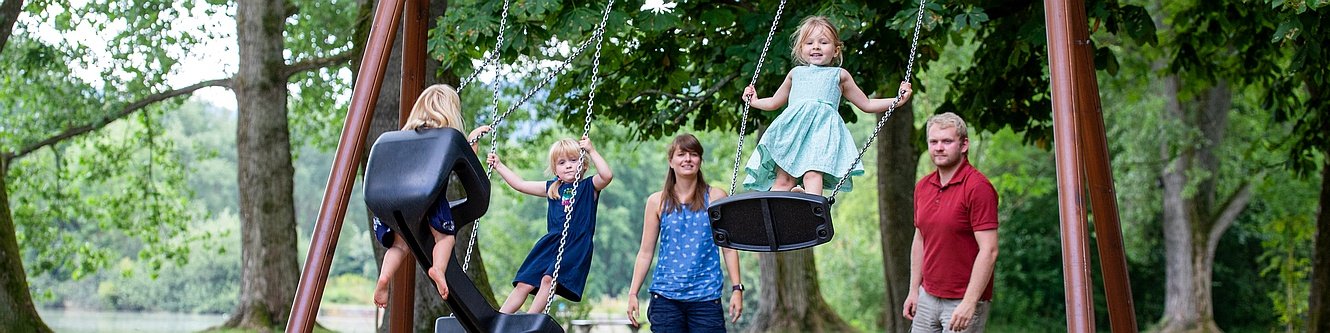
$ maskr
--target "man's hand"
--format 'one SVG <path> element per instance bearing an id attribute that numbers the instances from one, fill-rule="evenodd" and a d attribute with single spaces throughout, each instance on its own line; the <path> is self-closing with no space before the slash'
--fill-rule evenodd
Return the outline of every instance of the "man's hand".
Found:
<path id="1" fill-rule="evenodd" d="M 950 322 L 950 330 L 955 331 L 963 331 L 972 325 L 975 314 L 976 304 L 972 302 L 963 301 L 957 305 L 957 306 L 953 312 Z"/>

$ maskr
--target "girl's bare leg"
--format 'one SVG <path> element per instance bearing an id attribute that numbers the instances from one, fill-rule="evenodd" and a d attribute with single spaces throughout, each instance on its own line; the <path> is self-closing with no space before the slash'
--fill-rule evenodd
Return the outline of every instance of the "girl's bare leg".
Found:
<path id="1" fill-rule="evenodd" d="M 449 294 L 449 289 L 446 281 L 444 272 L 452 256 L 452 250 L 455 244 L 455 236 L 444 234 L 436 230 L 430 229 L 436 242 L 432 252 L 432 257 L 433 266 L 427 271 L 427 275 L 433 280 L 437 288 L 437 291 L 442 299 L 447 299 Z"/>
<path id="2" fill-rule="evenodd" d="M 545 275 L 542 280 L 540 289 L 535 296 L 535 298 L 531 307 L 528 311 L 528 313 L 539 313 L 543 312 L 546 306 L 549 295 L 552 291 L 553 285 L 553 278 L 549 275 Z"/>
<path id="3" fill-rule="evenodd" d="M 501 313 L 510 314 L 514 313 L 524 304 L 527 297 L 535 287 L 529 284 L 519 282 L 517 284 L 512 292 L 505 301 L 500 310 Z"/>
<path id="4" fill-rule="evenodd" d="M 775 167 L 776 175 L 775 179 L 771 188 L 771 191 L 788 191 L 796 185 L 794 177 L 781 168 L 779 167 Z"/>
<path id="5" fill-rule="evenodd" d="M 823 173 L 815 170 L 810 170 L 803 174 L 803 183 L 802 185 L 805 192 L 810 194 L 821 195 L 823 191 Z"/>
<path id="6" fill-rule="evenodd" d="M 380 273 L 374 293 L 374 301 L 375 305 L 381 308 L 386 308 L 389 296 L 389 286 L 393 275 L 404 260 L 404 256 L 409 250 L 404 240 L 397 234 L 393 233 L 394 239 L 392 247 L 388 248 L 385 253 Z"/>

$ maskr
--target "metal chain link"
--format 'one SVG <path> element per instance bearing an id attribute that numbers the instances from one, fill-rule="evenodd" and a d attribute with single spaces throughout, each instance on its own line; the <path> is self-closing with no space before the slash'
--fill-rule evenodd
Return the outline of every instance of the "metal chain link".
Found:
<path id="1" fill-rule="evenodd" d="M 885 123 L 891 116 L 900 102 L 900 96 L 904 94 L 904 90 L 898 90 L 897 98 L 893 102 L 884 115 L 877 123 L 873 132 L 860 150 L 855 160 L 851 165 L 850 169 L 845 172 L 845 176 L 840 178 L 832 193 L 828 198 L 829 202 L 834 204 L 836 196 L 849 177 L 849 173 L 853 171 L 854 165 L 858 165 L 862 160 L 866 152 L 879 134 Z M 910 82 L 913 74 L 913 66 L 917 51 L 918 42 L 924 9 L 927 0 L 920 0 L 914 28 L 914 33 L 913 37 L 905 74 L 904 82 Z"/>
<path id="2" fill-rule="evenodd" d="M 499 28 L 499 33 L 495 45 L 490 54 L 474 72 L 461 82 L 456 90 L 459 94 L 471 81 L 475 80 L 478 75 L 486 70 L 488 66 L 497 62 L 501 48 L 505 38 L 506 30 L 506 23 L 509 11 L 509 0 L 504 0 L 501 17 L 501 22 Z"/>
<path id="3" fill-rule="evenodd" d="M 737 177 L 744 145 L 747 120 L 751 102 L 751 98 L 746 101 L 742 109 L 741 126 L 739 133 L 739 139 L 738 148 L 736 152 L 734 166 L 731 179 L 730 194 L 735 194 L 737 183 Z M 774 17 L 768 35 L 761 52 L 749 86 L 754 86 L 758 78 L 767 53 L 782 14 L 786 1 L 782 0 Z"/>
<path id="4" fill-rule="evenodd" d="M 614 0 L 609 0 L 604 9 L 602 19 L 592 38 L 596 40 L 596 51 L 593 57 L 593 66 L 591 74 L 591 81 L 588 95 L 586 113 L 582 137 L 588 137 L 593 115 L 594 99 L 599 80 L 598 74 L 604 31 Z M 565 217 L 558 248 L 556 254 L 556 260 L 551 280 L 551 288 L 547 296 L 544 313 L 548 314 L 552 304 L 558 284 L 558 280 L 572 214 L 576 202 L 577 194 L 581 182 L 579 178 L 572 185 L 570 202 L 565 208 Z M 586 168 L 586 159 L 587 151 L 579 149 L 579 164 L 574 174 L 580 177 Z"/>
<path id="5" fill-rule="evenodd" d="M 583 42 L 575 52 L 564 59 L 558 67 L 549 74 L 533 88 L 527 91 L 518 101 L 513 104 L 502 114 L 498 117 L 492 120 L 489 125 L 495 127 L 507 117 L 512 112 L 527 101 L 532 97 L 556 77 L 564 72 L 573 59 L 579 56 L 595 39 L 594 35 L 593 37 Z M 478 142 L 479 137 L 468 142 L 472 144 Z"/>
<path id="6" fill-rule="evenodd" d="M 506 25 L 509 9 L 509 0 L 504 0 L 499 33 L 494 47 L 490 57 L 487 58 L 480 68 L 473 72 L 471 76 L 459 85 L 458 92 L 460 94 L 462 88 L 470 81 L 474 79 L 477 75 L 485 70 L 487 65 L 491 62 L 497 62 L 499 52 L 505 38 Z M 481 220 L 478 219 L 472 223 L 473 227 L 468 242 L 463 262 L 461 266 L 464 273 L 469 272 L 469 267 L 475 243 L 477 239 L 478 229 Z M 491 117 L 497 114 L 499 109 L 499 95 L 501 88 L 500 72 L 496 69 L 496 77 L 491 84 L 493 92 L 493 109 Z M 491 153 L 496 152 L 497 145 L 495 143 L 497 135 L 494 135 L 491 144 Z M 492 167 L 487 164 L 486 173 L 486 179 L 491 178 L 493 172 Z M 491 131 L 497 131 L 493 127 Z"/>
<path id="7" fill-rule="evenodd" d="M 595 38 L 594 36 L 581 43 L 577 50 L 564 59 L 556 69 L 552 71 L 540 82 L 533 88 L 528 91 L 516 102 L 509 107 L 500 115 L 497 116 L 491 115 L 492 120 L 489 124 L 492 130 L 488 134 L 491 139 L 491 147 L 489 153 L 493 154 L 497 152 L 498 124 L 502 122 L 511 113 L 526 102 L 556 77 L 565 72 L 571 61 L 581 55 Z M 468 271 L 470 258 L 478 229 L 479 219 L 473 225 L 472 235 L 469 241 L 466 255 L 463 264 L 463 272 Z M 486 178 L 492 178 L 493 172 L 493 166 L 487 163 L 486 172 Z M 478 143 L 481 138 L 486 135 L 482 135 L 468 141 L 468 144 L 473 145 Z M 495 107 L 494 111 L 497 113 L 498 109 L 498 101 L 496 96 L 494 103 Z M 495 87 L 496 91 L 498 90 L 497 79 Z"/>

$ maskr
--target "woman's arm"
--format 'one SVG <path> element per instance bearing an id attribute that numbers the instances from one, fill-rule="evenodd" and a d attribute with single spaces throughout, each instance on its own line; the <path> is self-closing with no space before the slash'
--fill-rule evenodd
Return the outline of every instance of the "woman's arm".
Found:
<path id="1" fill-rule="evenodd" d="M 773 111 L 785 106 L 788 100 L 791 84 L 791 78 L 788 72 L 787 75 L 778 90 L 771 97 L 756 99 L 756 92 L 755 87 L 751 86 L 746 87 L 742 98 L 746 100 L 751 100 L 750 105 L 752 107 L 767 111 Z"/>
<path id="2" fill-rule="evenodd" d="M 547 195 L 544 183 L 539 181 L 527 181 L 522 178 L 503 164 L 497 154 L 490 153 L 488 156 L 487 162 L 491 165 L 494 171 L 498 172 L 508 185 L 519 192 L 535 196 L 544 197 Z"/>
<path id="3" fill-rule="evenodd" d="M 738 251 L 727 248 L 722 248 L 721 253 L 724 260 L 724 264 L 730 282 L 729 286 L 742 285 L 742 279 Z M 732 291 L 731 295 L 729 308 L 732 322 L 736 322 L 742 316 L 743 302 L 743 295 L 744 291 Z M 727 197 L 726 191 L 712 187 L 710 193 L 710 197 L 712 201 L 721 199 Z"/>
<path id="4" fill-rule="evenodd" d="M 844 98 L 864 112 L 869 113 L 879 113 L 887 111 L 899 99 L 898 107 L 908 101 L 912 95 L 911 83 L 906 82 L 902 82 L 898 91 L 904 91 L 904 94 L 895 98 L 870 99 L 857 84 L 847 70 L 841 68 L 840 82 Z"/>
<path id="5" fill-rule="evenodd" d="M 637 297 L 655 253 L 660 231 L 659 211 L 662 192 L 657 192 L 648 197 L 643 220 L 641 244 L 635 262 L 628 296 L 629 302 L 628 316 L 633 325 L 637 326 L 638 305 Z"/>
<path id="6" fill-rule="evenodd" d="M 587 151 L 587 154 L 595 166 L 597 173 L 592 180 L 596 191 L 602 190 L 612 182 L 613 178 L 613 171 L 605 160 L 598 152 L 591 141 L 588 137 L 583 137 L 579 144 L 581 148 Z"/>

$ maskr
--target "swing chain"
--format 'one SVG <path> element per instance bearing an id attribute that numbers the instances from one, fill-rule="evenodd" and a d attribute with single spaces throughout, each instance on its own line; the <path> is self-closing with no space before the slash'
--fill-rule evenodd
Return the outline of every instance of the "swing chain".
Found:
<path id="1" fill-rule="evenodd" d="M 747 120 L 751 103 L 751 99 L 745 101 L 742 112 L 739 135 L 739 144 L 735 156 L 734 166 L 731 179 L 730 194 L 734 194 L 738 182 L 737 177 L 739 170 L 744 144 Z M 770 45 L 778 26 L 786 0 L 782 0 L 779 5 L 765 42 L 752 78 L 749 86 L 755 86 Z"/>
<path id="2" fill-rule="evenodd" d="M 509 0 L 504 0 L 503 5 L 499 29 L 499 33 L 494 47 L 490 55 L 484 59 L 480 67 L 465 79 L 461 81 L 457 89 L 459 93 L 471 82 L 476 79 L 478 75 L 486 70 L 488 66 L 497 62 L 499 56 L 500 48 L 505 38 L 506 25 L 509 9 Z"/>
<path id="3" fill-rule="evenodd" d="M 586 150 L 579 149 L 579 164 L 574 174 L 578 176 L 571 189 L 571 197 L 568 204 L 565 208 L 565 217 L 558 248 L 556 254 L 556 259 L 551 281 L 551 287 L 547 297 L 543 312 L 548 314 L 557 290 L 559 275 L 573 210 L 575 206 L 581 176 L 586 168 Z M 602 20 L 592 37 L 596 42 L 596 52 L 594 53 L 590 87 L 588 94 L 586 113 L 582 137 L 588 137 L 592 119 L 595 93 L 599 80 L 598 74 L 604 31 L 614 0 L 609 0 L 603 12 Z"/>
<path id="4" fill-rule="evenodd" d="M 498 37 L 491 56 L 486 59 L 486 63 L 461 84 L 463 87 L 469 81 L 474 79 L 478 73 L 484 71 L 486 66 L 491 62 L 497 62 L 499 52 L 504 40 L 504 31 L 506 31 L 506 21 L 508 16 L 509 6 L 509 0 L 505 0 L 503 4 L 503 11 L 501 16 L 500 33 Z M 463 272 L 468 272 L 471 259 L 475 243 L 478 236 L 478 229 L 480 222 L 480 218 L 472 223 L 473 226 L 462 265 Z M 491 83 L 493 94 L 493 110 L 490 117 L 497 115 L 499 108 L 499 96 L 501 89 L 501 73 L 496 69 L 496 77 Z M 493 135 L 491 142 L 491 153 L 497 152 L 497 135 Z M 492 178 L 493 168 L 487 164 L 486 171 L 486 179 Z M 475 143 L 478 139 L 470 143 L 475 145 Z M 461 87 L 457 90 L 460 94 Z M 491 131 L 495 131 L 492 126 Z"/>
<path id="5" fill-rule="evenodd" d="M 581 55 L 594 39 L 594 35 L 593 37 L 583 42 L 574 53 L 571 54 L 562 61 L 559 66 L 552 71 L 540 82 L 532 89 L 528 90 L 520 99 L 509 107 L 505 112 L 494 119 L 489 124 L 492 128 L 496 127 L 511 113 L 531 98 L 546 85 L 559 75 L 564 72 L 573 59 Z M 479 137 L 468 142 L 472 144 L 479 141 Z"/>
<path id="6" fill-rule="evenodd" d="M 594 36 L 580 44 L 578 49 L 563 60 L 560 65 L 533 88 L 526 92 L 523 97 L 513 104 L 500 115 L 491 115 L 492 121 L 488 124 L 491 128 L 490 136 L 491 140 L 490 154 L 497 153 L 497 137 L 498 125 L 513 111 L 532 97 L 556 77 L 565 71 L 571 61 L 581 55 L 595 37 Z M 476 233 L 478 229 L 479 219 L 473 226 L 472 236 L 468 242 L 468 249 L 463 264 L 463 270 L 467 272 L 472 251 L 472 246 L 475 242 Z M 495 92 L 494 103 L 494 114 L 498 113 L 499 106 L 498 101 L 499 80 L 497 78 L 494 86 Z M 493 166 L 487 164 L 486 172 L 487 178 L 491 178 L 493 173 Z M 467 144 L 476 145 L 484 135 L 470 140 Z M 505 21 L 507 7 L 505 4 Z"/>
<path id="7" fill-rule="evenodd" d="M 884 125 L 894 112 L 900 102 L 900 97 L 904 94 L 904 90 L 898 90 L 897 98 L 893 102 L 883 116 L 877 123 L 873 132 L 866 141 L 864 145 L 860 150 L 855 160 L 851 165 L 850 170 L 846 171 L 845 176 L 840 178 L 829 198 L 829 202 L 834 203 L 836 196 L 849 177 L 850 172 L 852 172 L 855 165 L 859 165 L 862 161 L 865 154 L 879 134 Z M 921 24 L 926 0 L 920 0 L 915 23 L 913 37 L 905 74 L 905 82 L 910 82 L 912 78 L 914 61 L 916 57 Z"/>

